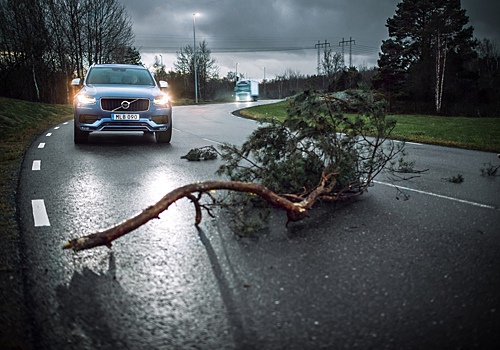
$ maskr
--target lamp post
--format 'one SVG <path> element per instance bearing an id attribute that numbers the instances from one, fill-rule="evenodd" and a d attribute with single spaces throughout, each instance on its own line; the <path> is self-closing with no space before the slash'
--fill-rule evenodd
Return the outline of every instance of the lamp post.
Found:
<path id="1" fill-rule="evenodd" d="M 236 81 L 238 81 L 239 80 L 238 75 L 238 67 L 239 63 L 236 63 Z"/>
<path id="2" fill-rule="evenodd" d="M 198 104 L 198 88 L 197 73 L 197 69 L 196 50 L 196 44 L 195 25 L 195 18 L 199 15 L 196 13 L 194 14 L 193 15 L 193 40 L 194 44 L 193 48 L 194 52 L 194 75 L 195 95 L 195 103 Z"/>
<path id="3" fill-rule="evenodd" d="M 266 96 L 266 69 L 267 68 L 263 67 L 264 77 L 263 76 L 264 92 L 264 99 Z"/>

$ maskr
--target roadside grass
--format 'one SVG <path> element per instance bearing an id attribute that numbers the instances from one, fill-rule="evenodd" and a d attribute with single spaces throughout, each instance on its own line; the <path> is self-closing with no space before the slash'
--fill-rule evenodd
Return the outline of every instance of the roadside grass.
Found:
<path id="1" fill-rule="evenodd" d="M 13 195 L 16 190 L 17 182 L 17 174 L 22 162 L 22 156 L 29 145 L 35 137 L 53 125 L 71 118 L 72 109 L 70 105 L 55 105 L 36 103 L 0 97 L 0 199 L 0 216 L 2 228 L 9 221 L 5 220 L 5 216 L 12 217 L 15 206 Z"/>
<path id="2" fill-rule="evenodd" d="M 386 117 L 396 120 L 396 126 L 391 135 L 393 139 L 406 141 L 483 151 L 492 152 L 500 152 L 500 118 L 478 118 L 431 116 L 427 115 L 400 115 L 394 114 Z M 283 101 L 276 104 L 264 105 L 252 107 L 240 111 L 240 115 L 247 118 L 263 121 L 270 120 L 273 116 L 276 121 L 282 121 L 286 116 L 286 109 L 289 102 Z"/>
<path id="3" fill-rule="evenodd" d="M 431 116 L 423 115 L 391 115 L 390 117 L 396 120 L 396 127 L 393 132 L 394 138 L 409 141 L 430 144 L 483 151 L 496 152 L 500 152 L 500 118 L 478 118 L 456 117 Z"/>
<path id="4" fill-rule="evenodd" d="M 238 112 L 243 117 L 256 120 L 263 121 L 269 121 L 273 119 L 281 123 L 287 116 L 286 109 L 289 104 L 289 101 L 283 101 L 273 104 L 269 104 L 253 107 L 243 109 Z"/>
<path id="5" fill-rule="evenodd" d="M 18 177 L 24 153 L 35 137 L 55 124 L 70 119 L 72 111 L 70 105 L 53 105 L 28 102 L 0 97 L 0 237 L 0 325 L 0 348 L 7 349 L 30 349 L 29 337 L 24 326 L 24 308 L 21 290 L 22 286 L 21 268 L 19 252 L 20 239 L 16 219 L 16 209 L 15 196 L 17 191 Z"/>

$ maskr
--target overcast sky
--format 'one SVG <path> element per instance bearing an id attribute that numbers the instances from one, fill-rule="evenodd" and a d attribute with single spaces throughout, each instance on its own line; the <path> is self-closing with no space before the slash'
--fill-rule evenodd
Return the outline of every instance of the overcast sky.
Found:
<path id="1" fill-rule="evenodd" d="M 228 72 L 237 70 L 248 78 L 257 79 L 272 79 L 277 75 L 281 75 L 288 69 L 304 75 L 315 75 L 317 67 L 317 44 L 326 45 L 335 52 L 342 52 L 341 42 L 345 40 L 344 49 L 345 61 L 348 65 L 351 56 L 353 66 L 370 68 L 376 66 L 382 40 L 387 39 L 388 32 L 385 26 L 387 19 L 394 16 L 399 0 L 139 0 L 121 0 L 134 22 L 135 46 L 140 50 L 143 64 L 152 65 L 157 55 L 169 69 L 173 68 L 176 53 L 183 47 L 193 44 L 193 13 L 199 13 L 195 20 L 196 43 L 205 40 L 220 69 L 220 76 L 225 77 Z M 488 38 L 500 45 L 500 0 L 462 0 L 462 7 L 466 10 L 476 38 Z"/>

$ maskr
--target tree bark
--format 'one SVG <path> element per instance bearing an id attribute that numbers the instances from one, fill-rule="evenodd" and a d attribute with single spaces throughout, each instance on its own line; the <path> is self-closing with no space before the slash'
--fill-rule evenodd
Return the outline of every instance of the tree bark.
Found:
<path id="1" fill-rule="evenodd" d="M 199 202 L 202 194 L 215 190 L 227 190 L 250 193 L 260 196 L 270 204 L 274 206 L 285 210 L 289 221 L 299 221 L 308 216 L 308 210 L 313 206 L 316 201 L 324 195 L 330 194 L 336 182 L 334 176 L 337 175 L 332 173 L 322 177 L 320 184 L 306 198 L 301 198 L 301 202 L 294 202 L 282 196 L 277 195 L 266 187 L 260 184 L 230 181 L 211 181 L 189 184 L 171 191 L 155 204 L 145 209 L 140 213 L 129 219 L 108 229 L 68 241 L 63 247 L 63 249 L 71 249 L 74 251 L 79 251 L 105 245 L 110 248 L 113 241 L 136 229 L 154 218 L 159 218 L 159 214 L 168 209 L 169 206 L 178 200 L 185 197 L 192 201 L 195 206 L 196 215 L 195 226 L 201 222 L 201 206 Z M 198 197 L 194 196 L 193 193 L 199 193 Z"/>
<path id="2" fill-rule="evenodd" d="M 442 35 L 438 32 L 436 40 L 436 73 L 435 96 L 435 101 L 436 113 L 441 114 L 442 100 L 444 82 L 446 63 L 448 47 L 447 46 L 447 37 L 442 38 Z"/>

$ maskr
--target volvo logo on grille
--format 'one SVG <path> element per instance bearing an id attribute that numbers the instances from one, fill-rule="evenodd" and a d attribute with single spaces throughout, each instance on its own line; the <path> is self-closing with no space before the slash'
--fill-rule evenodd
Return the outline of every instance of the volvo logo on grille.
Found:
<path id="1" fill-rule="evenodd" d="M 121 103 L 121 107 L 124 109 L 128 109 L 130 106 L 130 102 L 128 101 L 122 101 Z"/>

